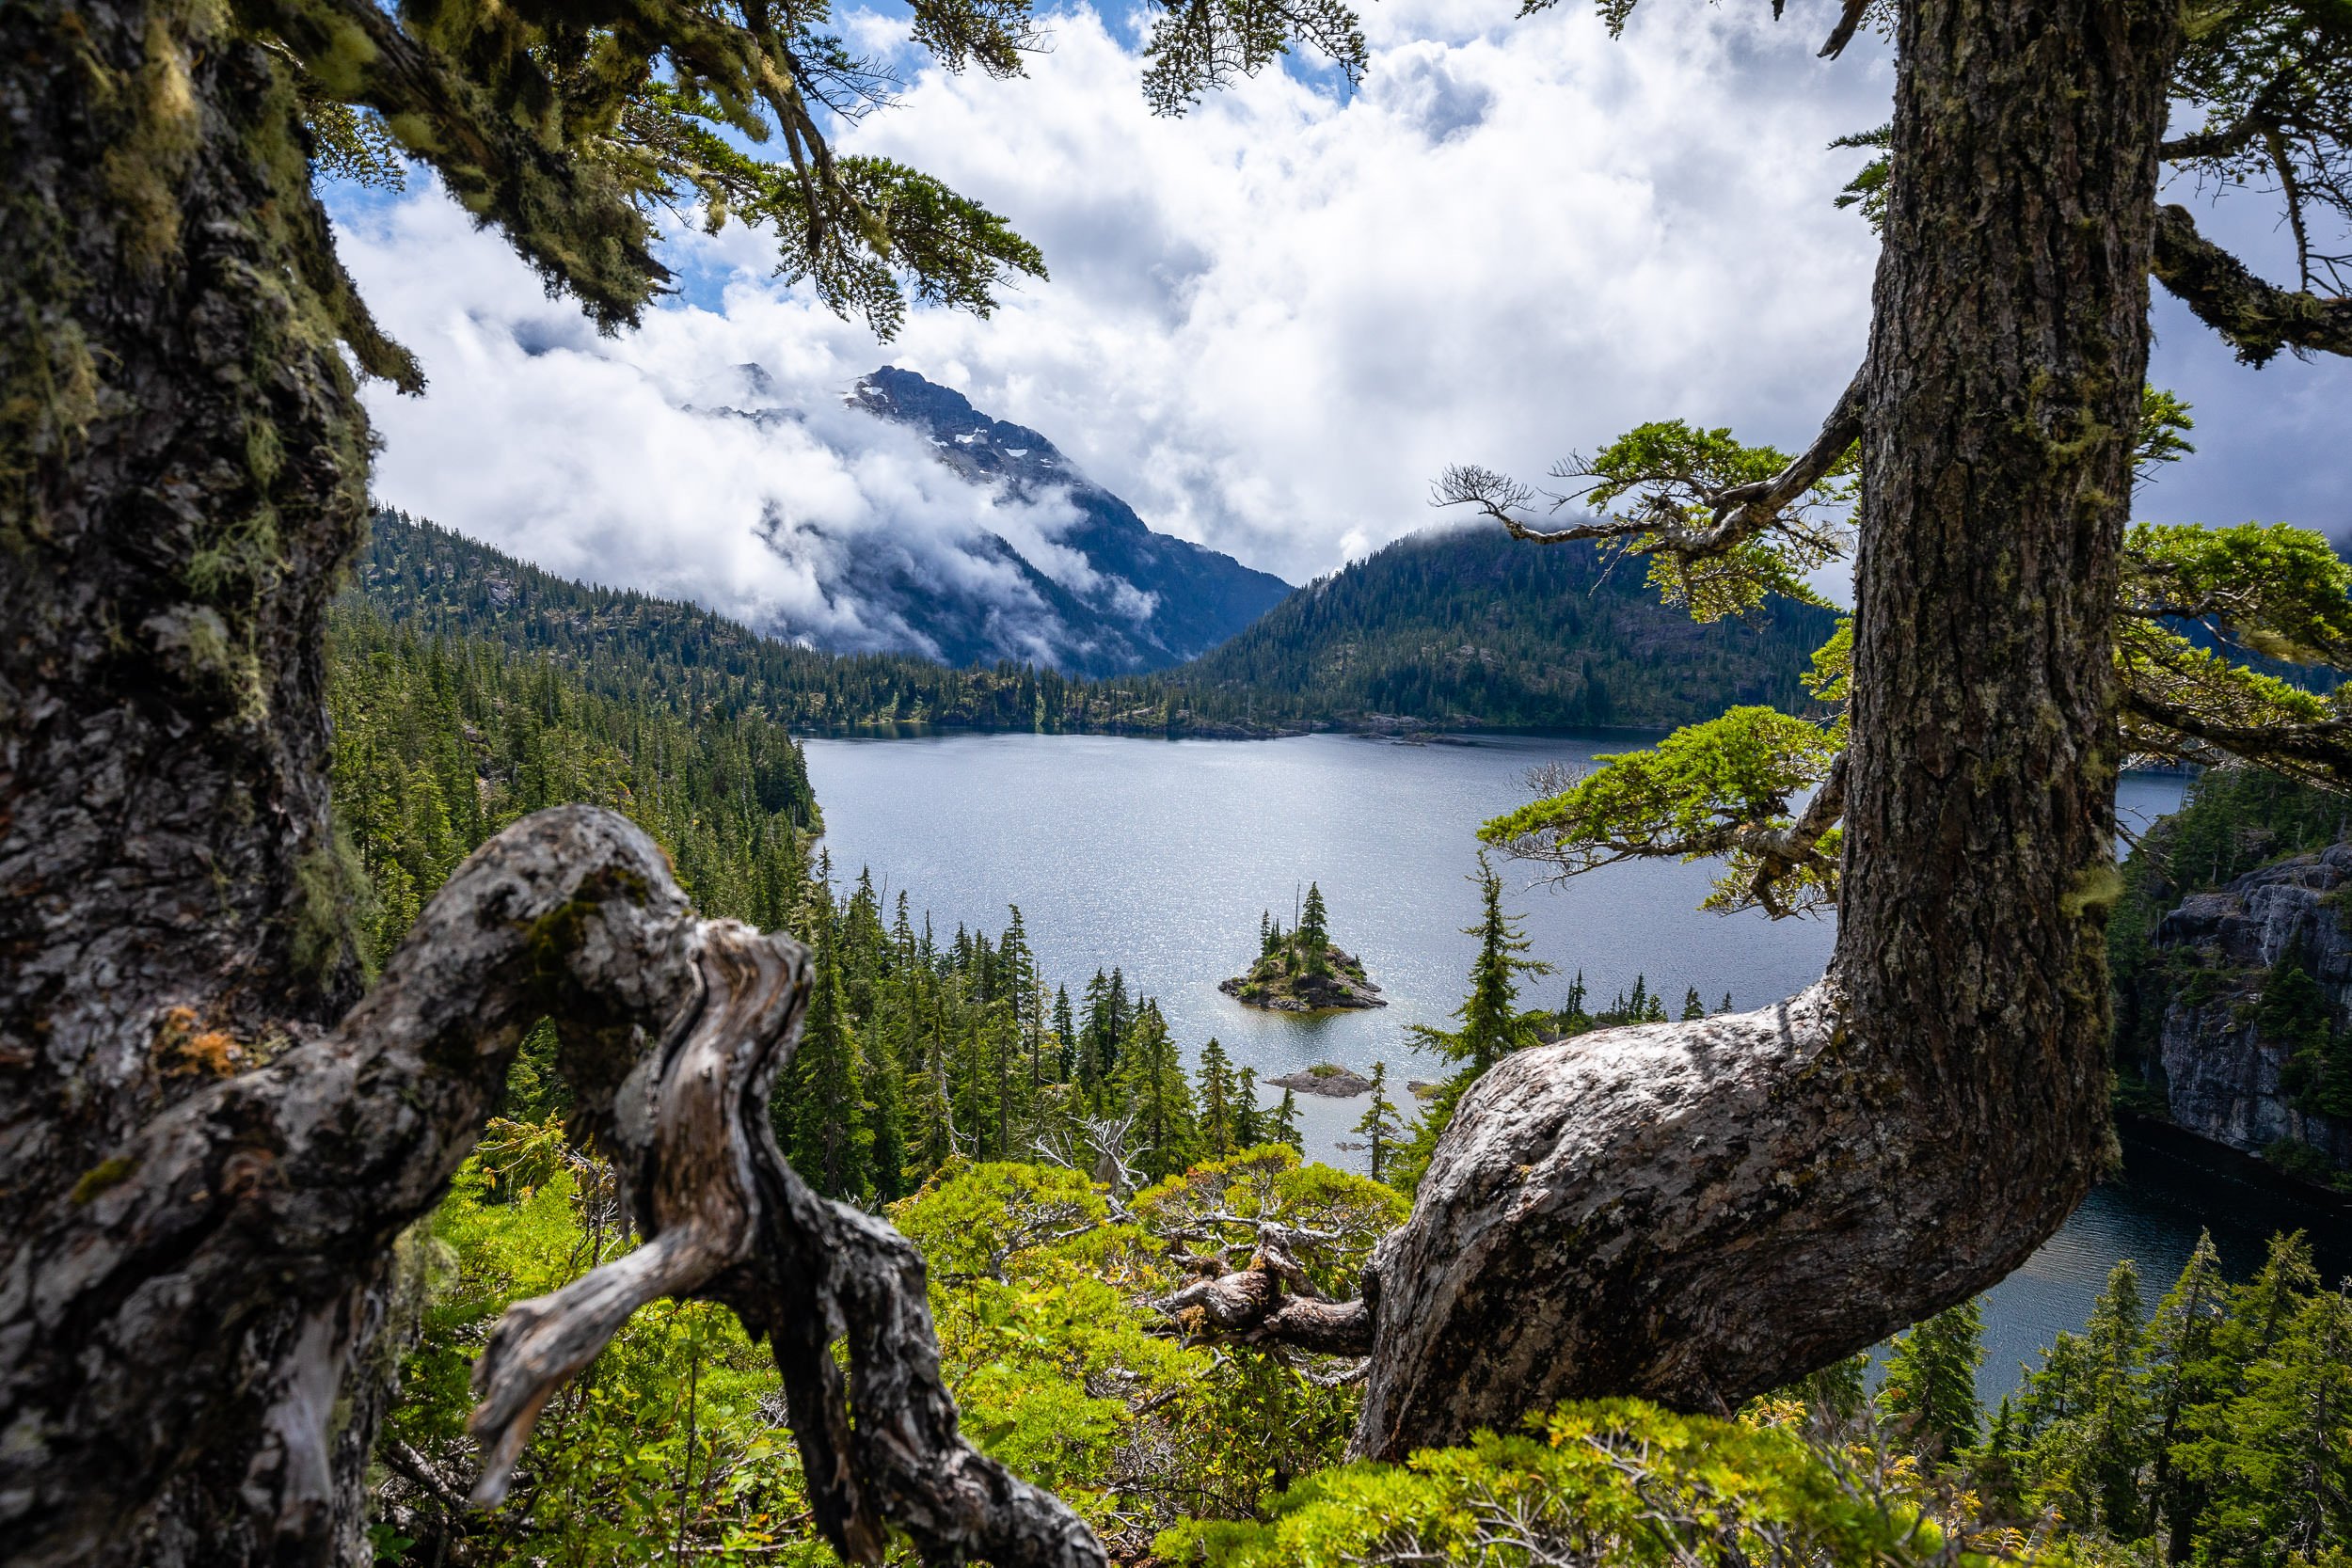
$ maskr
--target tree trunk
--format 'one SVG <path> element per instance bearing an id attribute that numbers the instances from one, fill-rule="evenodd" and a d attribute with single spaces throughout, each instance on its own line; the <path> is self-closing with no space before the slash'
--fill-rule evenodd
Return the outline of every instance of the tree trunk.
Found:
<path id="1" fill-rule="evenodd" d="M 552 1015 L 580 1111 L 575 1129 L 618 1158 L 644 1246 L 505 1322 L 483 1368 L 484 1497 L 495 1497 L 545 1398 L 644 1301 L 667 1293 L 723 1299 L 774 1349 L 820 1528 L 856 1560 L 876 1561 L 894 1525 L 931 1560 L 1100 1568 L 1102 1550 L 1076 1516 L 964 1444 L 938 1370 L 920 1259 L 889 1227 L 816 1197 L 785 1164 L 768 1130 L 768 1094 L 796 1038 L 806 970 L 796 943 L 692 918 L 659 848 L 617 816 L 575 808 L 541 814 L 499 836 L 452 876 L 365 1001 L 330 1026 L 359 989 L 345 914 L 362 884 L 329 829 L 321 620 L 338 571 L 361 539 L 367 434 L 339 341 L 391 364 L 334 259 L 288 75 L 216 8 L 151 0 L 14 0 L 0 7 L 0 1538 L 11 1565 L 364 1563 L 361 1478 L 390 1383 L 405 1228 L 430 1211 L 496 1106 L 520 1034 Z"/>
<path id="2" fill-rule="evenodd" d="M 1793 1001 L 1754 1015 L 1611 1033 L 1508 1058 L 1467 1094 L 1435 1157 L 1409 1224 L 1378 1249 L 1367 1279 L 1375 1356 L 1357 1449 L 1381 1457 L 1454 1440 L 1558 1398 L 1632 1392 L 1694 1409 L 1725 1409 L 1981 1290 L 2010 1272 L 2065 1220 L 2106 1158 L 2105 916 L 2120 887 L 2109 843 L 2115 769 L 2109 633 L 2143 372 L 2156 163 L 2180 24 L 2168 0 L 1918 0 L 1900 8 L 1893 184 L 1865 385 L 1862 531 L 1839 940 L 1828 979 Z"/>
<path id="3" fill-rule="evenodd" d="M 96 1246 L 109 1190 L 129 1177 L 124 1149 L 145 1127 L 286 1049 L 342 1008 L 357 989 L 342 912 L 354 891 L 328 832 L 321 618 L 337 569 L 361 538 L 366 438 L 328 309 L 314 284 L 331 266 L 285 79 L 262 50 L 230 37 L 219 8 L 104 0 L 23 0 L 0 8 L 0 1531 L 14 1560 L 230 1560 L 249 1539 L 238 1496 L 263 1447 L 262 1413 L 332 1323 L 346 1362 L 362 1366 L 388 1301 L 389 1249 L 341 1259 L 332 1311 L 293 1290 L 246 1291 L 214 1322 L 221 1340 L 199 1349 L 219 1386 L 183 1409 L 122 1370 L 169 1364 L 185 1286 L 167 1267 L 89 1281 L 88 1316 L 54 1317 L 59 1259 L 34 1240 L 77 1219 Z M 228 1132 L 201 1182 L 224 1206 L 189 1211 L 219 1223 L 230 1185 L 259 1180 L 268 1151 Z M 375 1395 L 353 1383 L 353 1419 L 332 1463 L 355 1484 Z M 316 1272 L 324 1259 L 276 1259 L 269 1279 Z M 331 1527 L 356 1536 L 356 1483 Z"/>
<path id="4" fill-rule="evenodd" d="M 766 1095 L 795 1032 L 802 971 L 790 944 L 692 920 L 650 843 L 607 813 L 554 812 L 502 835 L 453 878 L 369 1000 L 329 1029 L 357 983 L 341 913 L 352 892 L 326 822 L 320 614 L 360 527 L 366 437 L 337 343 L 370 332 L 334 263 L 281 71 L 213 9 L 157 0 L 13 0 L 0 24 L 0 1537 L 24 1563 L 239 1563 L 357 1556 L 358 1480 L 380 1402 L 400 1230 L 429 1209 L 495 1101 L 519 1030 L 552 1012 L 589 1121 L 621 1156 L 646 1248 L 509 1319 L 483 1370 L 491 1495 L 542 1399 L 639 1302 L 666 1291 L 725 1299 L 776 1349 L 820 1525 L 844 1550 L 870 1559 L 895 1522 L 932 1559 L 1086 1564 L 1101 1551 L 1068 1511 L 968 1449 L 937 1376 L 918 1259 L 888 1228 L 809 1194 L 766 1135 Z M 1390 1455 L 1575 1394 L 1640 1392 L 1691 1406 L 1725 1406 L 1973 1292 L 2011 1268 L 2078 1200 L 2104 1148 L 2100 925 L 2112 894 L 2107 629 L 2140 379 L 2157 140 L 2178 21 L 2164 0 L 1926 0 L 1902 9 L 1892 205 L 1867 382 L 1866 499 L 1842 933 L 1829 979 L 1765 1013 L 1617 1032 L 1505 1059 L 1465 1098 L 1407 1226 L 1376 1253 L 1362 1309 L 1308 1313 L 1323 1346 L 1374 1351 L 1359 1449 Z M 1286 1310 L 1279 1290 L 1234 1310 Z"/>

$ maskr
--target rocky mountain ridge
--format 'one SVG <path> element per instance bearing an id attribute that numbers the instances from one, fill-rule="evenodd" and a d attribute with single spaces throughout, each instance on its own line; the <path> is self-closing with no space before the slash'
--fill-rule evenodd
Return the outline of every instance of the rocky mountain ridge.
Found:
<path id="1" fill-rule="evenodd" d="M 1093 674 L 1160 669 L 1195 657 L 1238 634 L 1291 594 L 1291 585 L 1277 577 L 1246 566 L 1227 554 L 1151 530 L 1126 501 L 1091 480 L 1041 432 L 987 416 L 960 393 L 894 366 L 885 366 L 858 381 L 850 400 L 877 417 L 922 432 L 944 463 L 975 485 L 1002 484 L 1016 500 L 1037 499 L 1057 491 L 1078 515 L 1055 543 L 1084 557 L 1089 575 L 1062 573 L 1056 583 L 1096 619 L 1093 635 L 1104 644 L 1092 657 L 1068 668 Z"/>
<path id="2" fill-rule="evenodd" d="M 976 491 L 978 516 L 1002 518 L 997 527 L 832 529 L 791 520 L 788 507 L 773 502 L 761 531 L 769 548 L 809 568 L 832 604 L 854 607 L 853 632 L 786 622 L 760 625 L 759 631 L 832 653 L 915 655 L 961 669 L 1019 663 L 1083 678 L 1143 674 L 1182 663 L 1240 633 L 1290 594 L 1290 584 L 1215 550 L 1152 531 L 1123 499 L 1092 481 L 1043 435 L 978 411 L 961 394 L 891 365 L 860 378 L 841 400 L 852 412 L 849 421 L 798 405 L 763 366 L 742 362 L 719 375 L 713 402 L 685 406 L 707 417 L 745 422 L 763 432 L 794 431 L 853 456 L 862 446 L 860 413 L 921 436 L 944 468 Z"/>

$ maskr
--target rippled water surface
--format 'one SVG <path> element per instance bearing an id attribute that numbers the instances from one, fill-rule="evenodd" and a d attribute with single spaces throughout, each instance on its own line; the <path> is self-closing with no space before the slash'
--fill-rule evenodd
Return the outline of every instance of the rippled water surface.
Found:
<path id="1" fill-rule="evenodd" d="M 1017 902 L 1047 976 L 1077 992 L 1096 967 L 1122 966 L 1132 990 L 1153 995 L 1188 1053 L 1214 1036 L 1264 1078 L 1326 1059 L 1363 1069 L 1385 1059 L 1395 1077 L 1437 1077 L 1441 1066 L 1409 1044 L 1407 1023 L 1442 1023 L 1460 1000 L 1474 953 L 1476 825 L 1526 800 L 1529 768 L 1640 743 L 1624 736 L 1493 737 L 1425 745 L 1331 735 L 1257 743 L 1008 735 L 956 735 L 884 740 L 815 738 L 805 745 L 838 879 L 867 866 L 893 897 L 903 887 L 946 939 L 959 923 L 998 931 Z M 1643 977 L 1677 1009 L 1691 986 L 1714 1008 L 1727 992 L 1743 1010 L 1794 992 L 1820 973 L 1835 936 L 1830 922 L 1702 914 L 1708 867 L 1650 863 L 1612 867 L 1556 888 L 1524 888 L 1524 868 L 1504 866 L 1534 952 L 1558 972 L 1530 984 L 1523 1001 L 1551 1003 L 1581 970 L 1597 1005 Z M 2061 1235 L 1994 1293 L 1988 1326 L 1987 1391 L 2008 1387 L 2016 1363 L 2061 1327 L 2077 1327 L 2115 1257 L 2137 1258 L 2154 1295 L 2185 1256 L 2201 1223 L 2229 1233 L 2233 1264 L 2245 1264 L 2275 1224 L 2325 1222 L 2267 1213 L 2243 1184 L 2183 1175 L 2169 1157 L 2139 1150 L 2124 1179 L 2099 1191 Z M 1391 1002 L 1386 1009 L 1300 1018 L 1246 1008 L 1215 989 L 1254 957 L 1261 910 L 1290 915 L 1308 880 L 1323 887 L 1336 942 L 1359 956 Z M 1309 1155 L 1352 1164 L 1361 1158 L 1337 1150 L 1364 1103 L 1301 1100 Z M 2178 803 L 2177 779 L 2127 777 L 2118 804 L 2137 824 Z"/>

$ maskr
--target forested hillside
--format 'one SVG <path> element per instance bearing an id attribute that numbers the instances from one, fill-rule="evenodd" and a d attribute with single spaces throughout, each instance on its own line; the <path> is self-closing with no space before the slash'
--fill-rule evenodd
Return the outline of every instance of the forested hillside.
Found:
<path id="1" fill-rule="evenodd" d="M 337 729 L 333 779 L 337 819 L 373 892 L 358 918 L 372 958 L 380 960 L 461 859 L 494 832 L 546 805 L 580 800 L 612 807 L 642 825 L 671 856 L 680 880 L 705 912 L 792 931 L 817 951 L 817 987 L 795 1071 L 803 1081 L 775 1101 L 792 1115 L 777 1131 L 797 1166 L 827 1196 L 887 1201 L 952 1157 L 1027 1157 L 1048 1142 L 1089 1168 L 1109 1157 L 1146 1181 L 1269 1137 L 1295 1141 L 1286 1104 L 1260 1107 L 1251 1069 L 1233 1069 L 1215 1042 L 1174 1041 L 1151 998 L 1133 995 L 1117 969 L 1071 987 L 1041 971 L 1015 907 L 1003 932 L 938 934 L 904 891 L 886 911 L 863 872 L 837 889 L 829 859 L 808 854 L 818 816 L 798 745 L 772 721 L 656 663 L 638 670 L 511 652 L 484 637 L 422 637 L 354 605 L 334 616 L 328 704 Z M 524 1053 L 531 1069 L 511 1111 L 530 1119 L 564 1108 L 547 1069 L 552 1040 L 540 1037 Z M 1203 1054 L 1197 1094 L 1183 1062 L 1197 1051 Z"/>
<path id="2" fill-rule="evenodd" d="M 812 1186 L 886 1212 L 926 1252 L 944 1368 L 974 1440 L 1073 1502 L 1120 1562 L 1695 1561 L 1941 1563 L 2011 1559 L 2091 1567 L 2166 1557 L 2232 1568 L 2332 1562 L 2352 1536 L 2331 1411 L 2351 1396 L 2352 1308 L 2318 1280 L 2300 1240 L 2285 1240 L 2251 1284 L 2224 1282 L 2208 1246 L 2152 1312 L 2123 1263 L 2084 1334 L 2056 1343 L 2010 1406 L 1978 1407 L 1978 1308 L 1955 1308 L 1899 1339 L 1875 1399 L 1857 1357 L 1721 1421 L 1620 1401 L 1548 1409 L 1531 1426 L 1400 1466 L 1339 1465 L 1360 1403 L 1360 1363 L 1340 1354 L 1216 1343 L 1210 1286 L 1279 1254 L 1291 1290 L 1315 1300 L 1349 1291 L 1373 1242 L 1400 1221 L 1446 1116 L 1482 1071 L 1535 1040 L 1668 1016 L 1645 989 L 1589 1015 L 1580 974 L 1561 1012 L 1519 1011 L 1520 943 L 1489 873 L 1481 943 L 1455 1029 L 1426 1034 L 1462 1067 L 1411 1120 L 1376 1087 L 1362 1125 L 1383 1182 L 1301 1161 L 1290 1095 L 1272 1104 L 1216 1042 L 1180 1041 L 1116 969 L 1073 990 L 1041 965 L 1015 908 L 1001 932 L 935 932 L 905 892 L 890 901 L 809 850 L 818 815 L 797 746 L 724 670 L 618 641 L 643 657 L 516 652 L 523 637 L 425 636 L 350 603 L 335 613 L 329 684 L 337 817 L 376 893 L 361 922 L 380 956 L 469 847 L 524 812 L 566 800 L 611 804 L 654 833 L 704 909 L 792 930 L 814 948 L 817 976 L 803 1044 L 773 1101 L 777 1141 Z M 628 1244 L 612 1170 L 563 1137 L 568 1097 L 543 1025 L 513 1068 L 504 1110 L 429 1224 L 405 1239 L 398 1309 L 413 1339 L 377 1449 L 368 1512 L 377 1560 L 407 1564 L 829 1563 L 764 1356 L 729 1314 L 704 1302 L 642 1314 L 548 1407 L 500 1512 L 466 1504 L 479 1452 L 466 1427 L 471 1366 L 506 1303 L 555 1290 Z M 2241 853 L 2248 816 L 2216 790 L 2172 834 L 2192 855 Z"/>
<path id="3" fill-rule="evenodd" d="M 1191 710 L 1225 720 L 1244 715 L 1359 721 L 1374 716 L 1405 716 L 1428 723 L 1553 727 L 1674 724 L 1710 718 L 1729 706 L 1762 704 L 1793 711 L 1806 703 L 1799 675 L 1835 627 L 1832 612 L 1775 597 L 1754 618 L 1698 625 L 1681 610 L 1662 604 L 1636 562 L 1608 570 L 1591 544 L 1532 547 L 1493 528 L 1435 530 L 1410 536 L 1297 592 L 1234 640 L 1168 674 Z"/>
<path id="4" fill-rule="evenodd" d="M 344 604 L 332 614 L 328 705 L 337 734 L 332 773 L 336 816 L 365 869 L 373 897 L 359 920 L 370 960 L 378 963 L 459 861 L 492 833 L 536 809 L 574 800 L 612 806 L 638 821 L 669 850 L 681 881 L 704 907 L 769 927 L 784 923 L 804 880 L 803 838 L 819 823 L 800 749 L 780 725 L 755 710 L 699 702 L 691 689 L 672 692 L 598 661 L 580 668 L 516 653 L 486 638 L 421 636 L 360 605 Z"/>
<path id="5" fill-rule="evenodd" d="M 1417 534 L 1291 596 L 1245 634 L 1201 658 L 1165 673 L 1094 682 L 1014 665 L 958 670 L 898 655 L 836 656 L 770 640 L 713 613 L 671 600 L 572 583 L 425 521 L 378 512 L 368 550 L 356 572 L 355 594 L 391 622 L 428 634 L 469 634 L 555 659 L 605 695 L 663 698 L 719 712 L 755 710 L 783 724 L 813 728 L 909 723 L 1063 733 L 1258 734 L 1388 720 L 1427 724 L 1554 727 L 1668 724 L 1708 718 L 1737 703 L 1801 706 L 1800 671 L 1832 628 L 1827 612 L 1776 599 L 1755 619 L 1700 626 L 1659 601 L 1635 570 L 1603 574 L 1590 546 L 1516 546 L 1497 531 Z"/>

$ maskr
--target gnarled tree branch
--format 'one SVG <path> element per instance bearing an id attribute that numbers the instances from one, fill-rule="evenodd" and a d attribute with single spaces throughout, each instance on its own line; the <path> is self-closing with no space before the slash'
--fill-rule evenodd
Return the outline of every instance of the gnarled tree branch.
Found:
<path id="1" fill-rule="evenodd" d="M 2119 696 L 2125 713 L 2170 733 L 2176 743 L 2163 750 L 2173 758 L 2212 766 L 2243 759 L 2320 786 L 2341 791 L 2352 787 L 2352 721 L 2326 720 L 2302 722 L 2276 721 L 2251 724 L 2233 723 L 2125 684 Z"/>
<path id="2" fill-rule="evenodd" d="M 646 1245 L 548 1297 L 518 1306 L 501 1326 L 480 1372 L 488 1465 L 477 1497 L 495 1497 L 540 1405 L 641 1304 L 666 1292 L 721 1299 L 774 1347 L 819 1527 L 853 1560 L 879 1561 L 888 1523 L 907 1529 L 929 1559 L 1092 1568 L 1104 1557 L 1077 1516 L 964 1443 L 939 1373 L 919 1258 L 895 1230 L 812 1195 L 780 1157 L 768 1126 L 768 1093 L 795 1043 L 807 958 L 790 938 L 694 918 L 659 847 L 617 813 L 566 806 L 527 818 L 483 846 L 430 903 L 373 991 L 331 1032 L 294 1046 L 262 1069 L 219 1082 L 149 1124 L 37 1221 L 0 1283 L 25 1332 L 0 1342 L 0 1413 L 12 1432 L 46 1434 L 0 1448 L 0 1495 L 14 1560 L 36 1565 L 86 1560 L 197 1454 L 254 1454 L 238 1492 L 279 1559 L 321 1561 L 327 1556 L 334 1397 L 353 1352 L 370 1259 L 437 1201 L 499 1101 L 516 1044 L 541 1016 L 556 1022 L 560 1069 L 578 1097 L 570 1132 L 612 1153 Z M 281 1369 L 240 1402 L 210 1397 L 259 1366 Z M 850 1353 L 847 1387 L 830 1350 L 841 1338 Z"/>
<path id="3" fill-rule="evenodd" d="M 1470 505 L 1502 525 L 1514 538 L 1539 545 L 1613 540 L 1637 556 L 1666 555 L 1690 563 L 1724 557 L 1773 528 L 1803 532 L 1784 515 L 1808 492 L 1832 473 L 1862 436 L 1862 373 L 1857 372 L 1810 445 L 1770 478 L 1701 492 L 1708 515 L 1706 523 L 1693 525 L 1678 501 L 1651 497 L 1634 516 L 1610 516 L 1556 529 L 1534 528 L 1518 515 L 1537 499 L 1537 492 L 1506 476 L 1474 466 L 1455 466 L 1443 472 L 1433 490 L 1435 505 Z M 1591 477 L 1591 469 L 1565 464 L 1552 471 L 1565 477 Z M 1699 485 L 1694 475 L 1671 475 L 1688 489 Z M 1550 496 L 1554 512 L 1568 503 L 1571 497 Z"/>
<path id="4" fill-rule="evenodd" d="M 1174 1318 L 1190 1338 L 1210 1342 L 1289 1347 L 1324 1354 L 1363 1356 L 1372 1353 L 1374 1321 L 1365 1301 L 1334 1303 L 1289 1293 L 1279 1263 L 1255 1259 L 1250 1267 L 1192 1283 L 1155 1305 Z"/>
<path id="5" fill-rule="evenodd" d="M 2187 209 L 2173 203 L 2157 209 L 2153 275 L 2195 314 L 2232 343 L 2243 362 L 2260 366 L 2284 349 L 2352 355 L 2352 299 L 2281 289 L 2254 276 L 2236 257 L 2202 236 Z"/>
<path id="6" fill-rule="evenodd" d="M 1381 1243 L 1366 1274 L 1366 1301 L 1378 1331 L 1356 1451 L 1391 1458 L 1565 1398 L 1632 1393 L 1687 1409 L 1727 1410 L 1786 1380 L 1790 1368 L 1823 1365 L 1911 1321 L 1922 1295 L 1963 1297 L 2013 1269 L 2078 1200 L 2091 1168 L 2022 1204 L 1993 1159 L 1974 1167 L 1961 1151 L 2000 1140 L 1997 1106 L 1945 1103 L 1883 1055 L 1857 1047 L 1835 977 L 1759 1012 L 1600 1032 L 1507 1056 L 1465 1094 L 1422 1180 L 1411 1221 Z"/>

